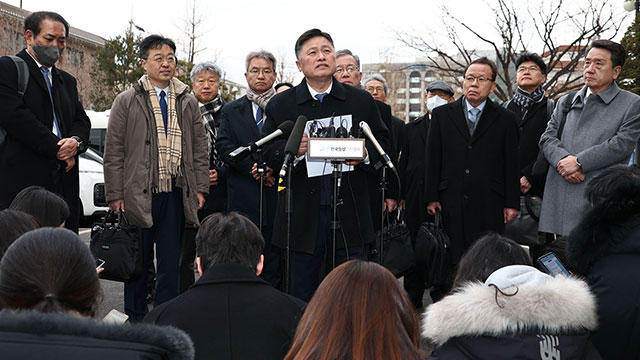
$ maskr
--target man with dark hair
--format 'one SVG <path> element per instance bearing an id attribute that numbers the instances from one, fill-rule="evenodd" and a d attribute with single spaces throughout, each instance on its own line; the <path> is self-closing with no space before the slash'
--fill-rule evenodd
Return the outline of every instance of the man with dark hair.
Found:
<path id="1" fill-rule="evenodd" d="M 179 283 L 180 240 L 184 227 L 195 227 L 199 225 L 197 210 L 203 207 L 209 188 L 209 161 L 207 151 L 207 140 L 196 98 L 190 94 L 187 86 L 174 77 L 176 70 L 175 44 L 172 40 L 158 35 L 150 35 L 140 43 L 141 64 L 147 73 L 129 89 L 118 95 L 112 106 L 107 131 L 104 160 L 105 192 L 111 211 L 126 211 L 128 220 L 142 228 L 143 248 L 143 268 L 148 269 L 152 265 L 155 244 L 157 259 L 157 277 L 154 301 L 154 307 L 178 295 Z M 141 321 L 148 311 L 146 300 L 147 291 L 145 276 L 140 277 L 124 285 L 125 311 L 132 322 Z"/>
<path id="2" fill-rule="evenodd" d="M 310 120 L 350 114 L 353 120 L 351 133 L 359 134 L 358 124 L 361 120 L 367 122 L 376 138 L 384 148 L 389 149 L 390 145 L 389 133 L 381 119 L 373 97 L 362 89 L 342 84 L 333 77 L 337 68 L 333 42 L 330 35 L 315 28 L 302 34 L 295 45 L 298 69 L 306 76 L 301 83 L 290 90 L 275 96 L 266 107 L 267 119 L 262 133 L 266 134 L 275 130 L 280 123 L 304 115 Z M 287 176 L 291 176 L 293 204 L 290 252 L 291 273 L 289 278 L 290 292 L 303 300 L 309 300 L 325 274 L 331 269 L 333 252 L 331 222 L 333 217 L 331 209 L 333 189 L 331 175 L 308 177 L 305 157 L 308 147 L 308 133 L 302 136 L 293 167 Z M 354 166 L 353 171 L 343 172 L 341 189 L 337 199 L 337 212 L 341 227 L 337 230 L 336 265 L 349 259 L 367 257 L 369 244 L 375 240 L 369 204 L 369 197 L 366 187 L 362 186 L 367 180 L 366 174 L 380 157 L 371 143 L 366 141 L 367 157 L 364 162 L 351 161 L 346 163 Z M 274 228 L 274 244 L 285 248 L 287 236 L 287 224 L 284 197 L 280 197 Z M 280 168 L 284 155 L 284 140 L 267 145 L 265 151 L 274 155 L 269 160 L 274 168 Z"/>
<path id="3" fill-rule="evenodd" d="M 261 131 L 267 117 L 264 112 L 266 106 L 275 93 L 273 85 L 277 76 L 276 70 L 276 57 L 271 53 L 264 50 L 250 52 L 245 59 L 245 77 L 249 88 L 246 95 L 226 105 L 221 112 L 221 124 L 218 132 L 217 145 L 222 159 L 229 165 L 228 178 L 228 211 L 237 211 L 249 217 L 256 225 L 260 226 L 261 205 L 262 203 L 262 233 L 266 243 L 265 248 L 265 267 L 262 278 L 277 287 L 281 279 L 279 250 L 273 249 L 271 245 L 271 239 L 273 231 L 273 221 L 277 200 L 275 181 L 272 169 L 265 167 L 264 178 L 261 192 L 260 177 L 258 171 L 258 163 L 262 161 L 261 155 L 253 155 L 239 160 L 230 158 L 230 154 L 237 148 L 259 140 L 262 136 Z"/>
<path id="4" fill-rule="evenodd" d="M 515 60 L 517 90 L 512 99 L 502 105 L 516 114 L 518 120 L 519 140 L 518 156 L 520 169 L 521 212 L 518 216 L 530 216 L 528 208 L 525 204 L 525 196 L 534 196 L 542 198 L 545 178 L 535 178 L 533 168 L 539 153 L 539 141 L 542 134 L 545 130 L 554 108 L 554 102 L 545 95 L 543 85 L 546 80 L 546 65 L 539 55 L 532 53 L 524 53 Z M 537 226 L 532 227 L 528 232 L 519 227 L 511 228 L 507 227 L 507 235 L 511 238 L 520 242 L 526 239 L 529 243 L 537 241 L 538 236 Z M 531 254 L 534 259 L 543 254 L 538 254 L 542 249 L 534 251 L 533 247 L 530 247 Z"/>
<path id="5" fill-rule="evenodd" d="M 28 82 L 24 94 L 20 94 L 19 71 L 10 57 L 0 57 L 0 209 L 7 208 L 17 193 L 28 186 L 39 185 L 62 196 L 69 206 L 70 214 L 64 225 L 77 233 L 79 218 L 79 187 L 77 155 L 85 151 L 91 125 L 79 99 L 75 77 L 54 66 L 64 50 L 69 31 L 69 25 L 59 14 L 51 12 L 34 12 L 25 18 L 25 38 L 28 46 L 16 56 L 26 63 Z"/>
<path id="6" fill-rule="evenodd" d="M 227 214 L 217 213 L 210 216 L 203 221 L 196 238 L 198 271 L 202 276 L 191 288 L 176 298 L 156 308 L 147 315 L 145 322 L 174 326 L 187 332 L 194 342 L 196 359 L 283 359 L 287 352 L 305 305 L 302 301 L 278 291 L 257 276 L 262 272 L 264 257 L 262 253 L 264 241 L 258 228 L 247 218 L 234 212 Z"/>
<path id="7" fill-rule="evenodd" d="M 626 51 L 620 44 L 607 40 L 596 40 L 591 43 L 586 54 L 583 72 L 585 86 L 577 92 L 571 93 L 561 98 L 547 127 L 540 140 L 540 146 L 550 166 L 547 174 L 539 227 L 540 231 L 558 235 L 568 235 L 579 222 L 581 215 L 589 205 L 584 195 L 585 184 L 591 178 L 612 165 L 627 163 L 640 135 L 640 97 L 619 88 L 615 81 L 618 77 L 626 58 Z M 559 134 L 559 128 L 564 118 L 564 126 Z"/>
<path id="8" fill-rule="evenodd" d="M 455 102 L 438 107 L 433 111 L 427 141 L 425 176 L 425 200 L 428 213 L 434 215 L 438 208 L 442 213 L 444 226 L 451 240 L 450 253 L 452 266 L 457 264 L 463 254 L 480 236 L 491 231 L 503 233 L 507 222 L 512 221 L 519 211 L 518 132 L 515 115 L 487 98 L 495 89 L 496 67 L 492 60 L 481 58 L 471 62 L 464 72 L 463 89 L 464 96 Z M 440 294 L 432 294 L 434 301 L 447 292 L 451 284 L 449 279 L 446 284 L 439 284 Z"/>

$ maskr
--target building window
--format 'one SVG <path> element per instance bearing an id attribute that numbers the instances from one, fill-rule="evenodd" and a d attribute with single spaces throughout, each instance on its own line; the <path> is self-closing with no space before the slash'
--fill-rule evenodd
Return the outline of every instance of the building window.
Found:
<path id="1" fill-rule="evenodd" d="M 410 100 L 410 104 L 420 104 L 422 99 L 420 98 L 411 98 Z"/>
<path id="2" fill-rule="evenodd" d="M 397 100 L 397 104 L 404 104 L 406 103 L 406 99 L 404 98 L 398 98 Z"/>
<path id="3" fill-rule="evenodd" d="M 429 83 L 434 81 L 436 80 L 435 77 L 429 76 L 427 77 L 425 77 L 425 82 Z"/>
<path id="4" fill-rule="evenodd" d="M 421 93 L 421 88 L 419 88 L 413 87 L 415 88 L 411 88 L 410 91 L 412 93 Z"/>
<path id="5" fill-rule="evenodd" d="M 405 88 L 399 88 L 397 91 L 398 94 L 405 94 L 407 89 Z"/>

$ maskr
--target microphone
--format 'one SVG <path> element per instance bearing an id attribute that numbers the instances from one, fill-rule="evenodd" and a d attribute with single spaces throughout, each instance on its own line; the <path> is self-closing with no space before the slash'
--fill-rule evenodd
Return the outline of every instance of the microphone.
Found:
<path id="1" fill-rule="evenodd" d="M 280 171 L 279 175 L 281 180 L 285 177 L 288 171 L 290 164 L 293 160 L 297 154 L 298 150 L 307 120 L 307 117 L 303 115 L 299 115 L 297 119 L 286 144 L 285 149 L 285 153 L 284 162 Z"/>
<path id="2" fill-rule="evenodd" d="M 362 120 L 359 125 L 367 137 L 373 144 L 381 156 L 383 161 L 386 166 L 395 171 L 394 166 L 389 156 L 385 152 L 376 139 L 371 131 L 371 130 L 367 123 Z"/>
<path id="3" fill-rule="evenodd" d="M 293 127 L 293 121 L 287 120 L 279 125 L 277 130 L 255 142 L 250 143 L 246 146 L 239 147 L 229 154 L 230 160 L 240 160 L 247 156 L 251 153 L 254 152 L 263 145 L 268 142 L 284 134 L 289 134 Z"/>

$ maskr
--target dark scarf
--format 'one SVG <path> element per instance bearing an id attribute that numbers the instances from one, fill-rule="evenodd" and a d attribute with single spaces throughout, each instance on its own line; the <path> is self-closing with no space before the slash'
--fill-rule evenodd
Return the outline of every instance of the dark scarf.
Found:
<path id="1" fill-rule="evenodd" d="M 514 95 L 513 101 L 518 105 L 519 105 L 523 113 L 527 112 L 530 107 L 535 103 L 538 103 L 543 100 L 545 94 L 542 86 L 539 86 L 533 93 L 529 93 L 525 91 L 518 87 L 516 92 Z"/>
<path id="2" fill-rule="evenodd" d="M 217 136 L 217 129 L 215 125 L 215 120 L 214 115 L 220 110 L 223 105 L 223 101 L 219 92 L 216 97 L 211 101 L 200 106 L 200 111 L 202 116 L 203 124 L 205 128 L 208 140 L 208 155 L 213 158 L 213 163 L 215 167 L 219 167 L 223 165 L 222 160 L 217 151 L 215 144 Z"/>

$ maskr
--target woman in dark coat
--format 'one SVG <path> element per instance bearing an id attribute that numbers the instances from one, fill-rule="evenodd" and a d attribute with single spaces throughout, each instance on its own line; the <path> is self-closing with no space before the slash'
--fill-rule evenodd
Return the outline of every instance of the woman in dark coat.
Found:
<path id="1" fill-rule="evenodd" d="M 592 207 L 585 215 L 578 226 L 571 233 L 568 242 L 567 257 L 570 269 L 576 273 L 583 276 L 597 297 L 598 308 L 599 328 L 593 335 L 592 340 L 604 359 L 638 359 L 640 355 L 640 270 L 640 169 L 635 166 L 617 165 L 605 170 L 589 182 L 586 188 L 586 195 Z"/>

